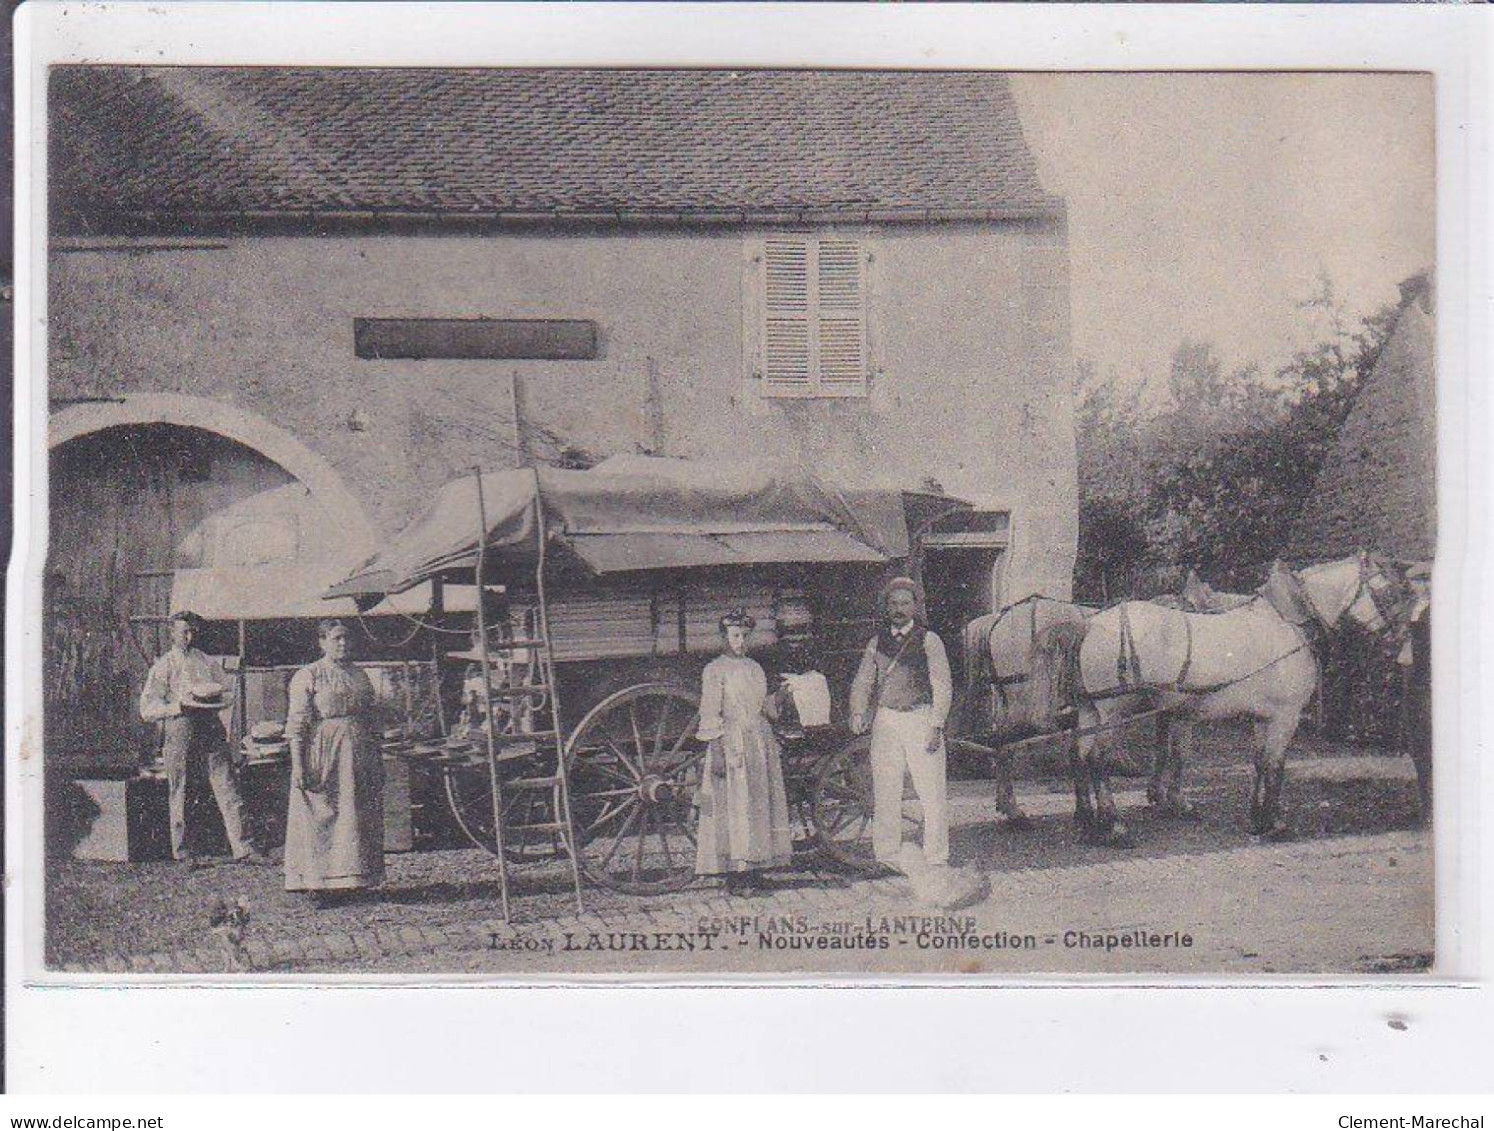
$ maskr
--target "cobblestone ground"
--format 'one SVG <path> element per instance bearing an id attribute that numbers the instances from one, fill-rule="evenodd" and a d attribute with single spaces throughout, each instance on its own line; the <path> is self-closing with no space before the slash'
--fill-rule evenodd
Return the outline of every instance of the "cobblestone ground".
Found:
<path id="1" fill-rule="evenodd" d="M 505 929 L 490 924 L 488 937 L 440 955 L 436 968 L 452 974 L 634 974 L 915 972 L 925 974 L 1219 974 L 1400 972 L 1424 970 L 1431 950 L 1430 851 L 1424 835 L 1410 833 L 1334 838 L 1291 846 L 1259 846 L 1178 860 L 1148 859 L 1006 873 L 992 877 L 989 897 L 954 913 L 919 904 L 905 880 L 863 882 L 830 892 L 807 886 L 749 899 L 701 898 L 669 908 L 584 915 Z M 398 973 L 430 968 L 406 953 L 373 960 L 315 963 L 306 969 Z M 1311 889 L 1310 908 L 1300 895 Z"/>
<path id="2" fill-rule="evenodd" d="M 730 900 L 712 886 L 654 898 L 588 890 L 585 914 L 577 915 L 562 871 L 518 870 L 512 924 L 501 922 L 496 863 L 478 850 L 391 855 L 387 886 L 373 899 L 318 912 L 280 893 L 278 871 L 227 865 L 192 873 L 168 864 L 108 865 L 61 861 L 50 870 L 48 956 L 53 968 L 82 971 L 283 975 L 439 975 L 483 977 L 919 972 L 929 974 L 1121 973 L 1222 974 L 1420 972 L 1432 953 L 1432 861 L 1429 835 L 1415 829 L 1415 785 L 1408 766 L 1398 759 L 1313 756 L 1294 764 L 1288 800 L 1299 838 L 1287 844 L 1256 844 L 1243 828 L 1249 771 L 1226 763 L 1200 774 L 1201 822 L 1184 823 L 1147 817 L 1139 790 L 1122 791 L 1118 799 L 1141 844 L 1130 852 L 1082 846 L 1073 837 L 1067 790 L 1059 782 L 1031 784 L 1019 791 L 1037 826 L 1021 834 L 999 823 L 985 783 L 960 783 L 953 789 L 954 862 L 988 878 L 989 894 L 958 912 L 923 905 L 904 878 L 855 879 L 813 868 L 783 874 L 771 894 Z M 243 898 L 252 910 L 245 946 L 236 959 L 207 926 L 207 912 L 216 899 Z"/>

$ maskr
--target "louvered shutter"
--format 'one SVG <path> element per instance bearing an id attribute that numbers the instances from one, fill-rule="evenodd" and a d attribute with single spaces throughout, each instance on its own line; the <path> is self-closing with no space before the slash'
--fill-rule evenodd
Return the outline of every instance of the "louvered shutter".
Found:
<path id="1" fill-rule="evenodd" d="M 765 287 L 764 384 L 767 395 L 802 396 L 812 394 L 811 346 L 810 239 L 806 236 L 787 235 L 766 238 L 764 252 Z"/>
<path id="2" fill-rule="evenodd" d="M 862 251 L 858 241 L 827 236 L 818 239 L 816 268 L 817 364 L 820 396 L 860 396 L 866 388 L 866 358 Z"/>
<path id="3" fill-rule="evenodd" d="M 837 235 L 779 234 L 765 238 L 763 254 L 764 287 L 763 390 L 767 396 L 861 396 L 866 394 L 867 350 L 865 316 L 865 260 L 860 241 Z"/>

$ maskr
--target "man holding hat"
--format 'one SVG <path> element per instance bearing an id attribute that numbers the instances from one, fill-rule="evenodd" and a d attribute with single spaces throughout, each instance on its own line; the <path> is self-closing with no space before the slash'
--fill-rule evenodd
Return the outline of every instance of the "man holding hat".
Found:
<path id="1" fill-rule="evenodd" d="M 224 709 L 224 678 L 216 663 L 192 644 L 202 622 L 193 612 L 173 613 L 170 624 L 173 646 L 152 664 L 139 700 L 140 716 L 147 722 L 161 722 L 164 734 L 163 757 L 168 783 L 172 852 L 178 861 L 190 865 L 196 862 L 186 837 L 186 798 L 189 767 L 205 760 L 208 779 L 222 816 L 230 847 L 236 862 L 264 865 L 272 863 L 247 839 L 244 801 L 233 776 L 226 732 L 218 713 Z"/>
<path id="2" fill-rule="evenodd" d="M 871 762 L 874 795 L 873 840 L 875 855 L 879 862 L 906 871 L 899 862 L 902 846 L 902 807 L 904 775 L 910 774 L 924 813 L 923 851 L 926 864 L 940 867 L 948 862 L 949 846 L 944 725 L 951 706 L 952 682 L 946 651 L 940 638 L 922 624 L 920 588 L 912 578 L 898 577 L 887 584 L 881 595 L 886 624 L 867 645 L 851 689 L 850 724 L 856 734 L 871 729 Z"/>

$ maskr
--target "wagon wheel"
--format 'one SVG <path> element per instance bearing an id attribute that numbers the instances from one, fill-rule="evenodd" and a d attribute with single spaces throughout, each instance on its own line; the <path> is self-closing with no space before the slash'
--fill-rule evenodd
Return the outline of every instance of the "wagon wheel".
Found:
<path id="1" fill-rule="evenodd" d="M 699 719 L 699 697 L 674 684 L 652 683 L 626 688 L 607 697 L 590 710 L 574 730 L 567 747 L 567 767 L 579 865 L 591 881 L 629 894 L 656 894 L 685 888 L 695 876 L 694 800 L 705 748 L 694 738 Z"/>
<path id="2" fill-rule="evenodd" d="M 869 873 L 879 869 L 872 847 L 873 791 L 870 761 L 870 738 L 863 736 L 846 743 L 821 763 L 815 782 L 813 805 L 813 820 L 819 844 L 829 856 L 844 866 Z M 921 840 L 921 820 L 914 816 L 908 799 L 915 797 L 905 781 L 903 812 L 903 840 Z"/>
<path id="3" fill-rule="evenodd" d="M 819 769 L 825 758 L 825 751 L 818 742 L 806 743 L 803 737 L 796 740 L 779 735 L 781 762 L 792 835 L 792 853 L 795 864 L 811 864 L 823 851 L 814 820 L 814 805 Z"/>
<path id="4" fill-rule="evenodd" d="M 450 810 L 462 832 L 473 845 L 496 856 L 496 844 L 493 832 L 490 770 L 485 758 L 466 765 L 449 765 L 443 768 L 444 786 Z M 550 794 L 530 791 L 505 791 L 503 801 L 506 830 L 522 825 L 553 822 L 554 802 Z M 504 858 L 515 864 L 533 863 L 551 859 L 561 852 L 561 844 L 556 834 L 540 837 L 509 833 L 505 839 Z M 529 764 L 527 760 L 504 768 L 503 776 L 519 776 L 518 770 Z"/>

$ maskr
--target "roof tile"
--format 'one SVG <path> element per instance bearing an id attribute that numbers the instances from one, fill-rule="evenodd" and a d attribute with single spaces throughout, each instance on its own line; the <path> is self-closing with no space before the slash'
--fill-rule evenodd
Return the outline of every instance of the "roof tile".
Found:
<path id="1" fill-rule="evenodd" d="M 771 212 L 913 209 L 1053 216 L 1062 205 L 1041 188 L 1005 76 L 987 72 L 716 70 L 496 70 L 177 68 L 55 67 L 50 78 L 54 211 L 93 230 L 131 214 L 301 213 L 327 210 L 485 214 L 697 210 Z"/>

